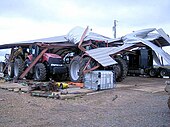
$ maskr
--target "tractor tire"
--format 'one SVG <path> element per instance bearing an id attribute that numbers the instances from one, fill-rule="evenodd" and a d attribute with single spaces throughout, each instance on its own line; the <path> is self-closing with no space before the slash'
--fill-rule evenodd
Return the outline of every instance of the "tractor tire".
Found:
<path id="1" fill-rule="evenodd" d="M 165 69 L 161 69 L 159 73 L 160 76 L 162 77 L 166 76 L 167 72 L 167 70 Z"/>
<path id="2" fill-rule="evenodd" d="M 73 58 L 70 63 L 69 70 L 69 76 L 71 81 L 74 82 L 82 82 L 82 78 L 83 79 L 81 72 L 82 74 L 81 69 L 82 71 L 81 66 L 81 60 L 80 56 L 77 56 Z"/>
<path id="3" fill-rule="evenodd" d="M 14 76 L 17 80 L 23 72 L 24 68 L 24 65 L 21 59 L 15 59 L 14 66 Z"/>
<path id="4" fill-rule="evenodd" d="M 170 110 L 170 96 L 167 103 L 169 108 Z"/>
<path id="5" fill-rule="evenodd" d="M 128 70 L 128 67 L 126 62 L 124 62 L 126 61 L 121 58 L 115 58 L 115 60 L 118 64 L 113 65 L 113 70 L 115 73 L 115 77 L 117 82 L 121 82 L 122 80 L 126 78 Z"/>
<path id="6" fill-rule="evenodd" d="M 90 58 L 88 57 L 81 58 L 80 56 L 75 56 L 77 57 L 73 58 L 70 64 L 70 70 L 69 72 L 71 81 L 74 82 L 83 82 L 84 77 L 84 73 L 83 72 L 87 62 L 88 62 Z M 91 61 L 91 62 L 87 67 L 87 69 L 89 69 L 93 67 L 94 66 L 96 66 L 96 63 Z"/>
<path id="7" fill-rule="evenodd" d="M 28 72 L 25 77 L 27 79 L 32 79 L 33 78 L 33 74 L 29 72 Z"/>
<path id="8" fill-rule="evenodd" d="M 32 69 L 26 74 L 25 78 L 28 79 L 32 79 L 33 77 L 33 69 Z M 29 67 L 29 66 L 31 62 L 29 59 L 26 59 L 24 63 L 25 70 L 26 69 Z"/>
<path id="9" fill-rule="evenodd" d="M 7 73 L 9 78 L 13 78 L 14 76 L 14 63 L 10 62 L 8 65 L 7 69 Z"/>
<path id="10" fill-rule="evenodd" d="M 37 65 L 36 63 L 35 70 L 35 80 L 40 81 L 45 81 L 47 76 L 47 73 L 45 65 L 42 63 L 38 63 Z"/>
<path id="11" fill-rule="evenodd" d="M 149 70 L 149 76 L 152 77 L 156 77 L 157 75 L 157 70 L 153 68 Z"/>
<path id="12" fill-rule="evenodd" d="M 0 73 L 3 73 L 3 70 L 5 66 L 5 63 L 4 62 L 0 62 Z"/>

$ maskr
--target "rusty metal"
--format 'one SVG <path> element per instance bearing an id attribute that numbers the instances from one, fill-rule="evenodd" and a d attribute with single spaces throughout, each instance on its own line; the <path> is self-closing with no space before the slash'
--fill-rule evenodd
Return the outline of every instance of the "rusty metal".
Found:
<path id="1" fill-rule="evenodd" d="M 85 71 L 87 67 L 90 63 L 91 61 L 91 57 L 86 64 L 83 70 L 84 71 Z"/>
<path id="2" fill-rule="evenodd" d="M 76 45 L 74 44 L 69 43 L 71 44 L 66 43 L 68 44 L 64 43 L 56 44 L 52 43 L 54 44 L 50 43 L 37 43 L 35 44 L 41 47 L 42 47 L 46 48 L 44 47 L 52 48 L 62 48 L 71 47 L 69 48 L 74 47 L 76 47 Z"/>
<path id="3" fill-rule="evenodd" d="M 86 51 L 84 47 L 82 47 L 82 43 L 84 39 L 89 28 L 88 25 L 84 32 L 82 36 L 81 37 L 78 47 L 81 51 Z"/>
<path id="4" fill-rule="evenodd" d="M 84 74 L 89 72 L 95 70 L 100 67 L 99 63 L 96 67 L 95 65 L 94 67 L 87 70 L 84 70 L 83 72 Z"/>
<path id="5" fill-rule="evenodd" d="M 21 75 L 21 76 L 18 78 L 23 79 L 26 75 L 31 69 L 38 61 L 42 56 L 48 49 L 49 48 L 45 48 L 35 59 L 30 65 Z"/>
<path id="6" fill-rule="evenodd" d="M 84 53 L 81 57 L 82 60 L 85 56 L 86 56 L 90 58 L 83 69 L 83 74 L 87 73 L 96 69 L 100 67 L 100 66 L 97 62 L 97 66 L 95 66 L 89 69 L 87 69 L 87 66 L 91 63 L 89 62 L 93 59 L 90 57 L 89 57 L 88 53 Z"/>
<path id="7" fill-rule="evenodd" d="M 98 68 L 99 67 L 101 66 L 97 63 L 97 66 L 95 66 L 89 69 L 87 69 L 87 67 L 90 63 L 92 60 L 91 56 L 90 58 L 86 64 L 83 70 L 83 74 L 85 74 Z"/>
<path id="8" fill-rule="evenodd" d="M 71 82 L 67 83 L 70 85 L 74 85 L 78 87 L 83 88 L 84 87 L 84 83 Z"/>
<path id="9" fill-rule="evenodd" d="M 158 46 L 162 48 L 162 47 L 158 40 L 155 40 L 155 41 L 158 45 Z"/>

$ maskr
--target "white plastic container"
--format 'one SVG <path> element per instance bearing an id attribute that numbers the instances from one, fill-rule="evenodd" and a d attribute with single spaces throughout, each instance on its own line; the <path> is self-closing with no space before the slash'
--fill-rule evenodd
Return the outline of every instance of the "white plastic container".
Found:
<path id="1" fill-rule="evenodd" d="M 100 70 L 96 71 L 93 71 L 85 74 L 84 79 L 84 84 L 85 88 L 96 90 L 109 89 L 116 87 L 115 76 L 114 72 L 110 71 Z"/>

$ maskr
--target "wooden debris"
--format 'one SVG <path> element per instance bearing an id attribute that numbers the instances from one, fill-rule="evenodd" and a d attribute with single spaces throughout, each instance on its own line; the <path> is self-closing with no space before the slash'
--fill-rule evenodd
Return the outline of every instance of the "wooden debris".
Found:
<path id="1" fill-rule="evenodd" d="M 20 84 L 16 83 L 11 83 L 8 82 L 4 83 L 0 83 L 0 88 L 3 89 L 11 91 L 18 92 L 24 90 L 26 92 L 28 92 L 28 86 L 24 86 Z"/>
<path id="2" fill-rule="evenodd" d="M 31 96 L 44 97 L 48 98 L 52 98 L 59 99 L 60 98 L 59 93 L 57 94 L 55 94 L 52 92 L 38 91 L 31 91 L 30 94 L 31 92 Z"/>
<path id="3" fill-rule="evenodd" d="M 118 97 L 118 95 L 115 95 L 112 100 L 113 101 L 117 99 Z"/>
<path id="4" fill-rule="evenodd" d="M 54 84 L 51 83 L 53 82 L 30 82 L 14 83 L 6 82 L 4 83 L 0 83 L 0 87 L 1 89 L 5 89 L 10 91 L 19 92 L 30 93 L 31 96 L 43 97 L 50 98 L 65 100 L 66 99 L 75 99 L 77 97 L 81 97 L 90 93 L 93 93 L 94 91 L 95 90 L 91 90 L 78 87 L 74 85 L 69 85 L 69 88 L 65 89 L 58 87 L 58 85 Z"/>

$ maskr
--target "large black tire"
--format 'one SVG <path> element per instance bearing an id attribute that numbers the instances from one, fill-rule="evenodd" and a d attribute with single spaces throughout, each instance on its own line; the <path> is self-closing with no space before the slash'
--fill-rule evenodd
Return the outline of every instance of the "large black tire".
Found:
<path id="1" fill-rule="evenodd" d="M 25 78 L 28 79 L 32 79 L 33 77 L 33 69 L 32 69 L 26 74 Z M 24 63 L 24 68 L 27 69 L 31 63 L 32 62 L 28 59 L 26 59 Z"/>
<path id="2" fill-rule="evenodd" d="M 69 70 L 69 76 L 71 81 L 74 82 L 82 82 L 82 74 L 80 73 L 82 73 L 80 69 L 81 69 L 81 60 L 80 56 L 77 56 L 73 58 L 70 63 Z"/>
<path id="3" fill-rule="evenodd" d="M 170 110 L 170 96 L 167 103 L 169 108 Z"/>
<path id="4" fill-rule="evenodd" d="M 8 63 L 7 69 L 7 73 L 9 78 L 13 78 L 14 76 L 14 63 L 10 62 L 11 63 Z"/>
<path id="5" fill-rule="evenodd" d="M 0 71 L 2 74 L 5 66 L 5 63 L 4 62 L 0 62 Z"/>
<path id="6" fill-rule="evenodd" d="M 162 78 L 163 77 L 167 75 L 167 70 L 163 68 L 163 69 L 160 70 L 159 74 Z"/>
<path id="7" fill-rule="evenodd" d="M 157 77 L 157 70 L 153 68 L 149 70 L 149 76 L 152 77 Z"/>
<path id="8" fill-rule="evenodd" d="M 24 68 L 24 65 L 21 59 L 15 59 L 14 66 L 14 76 L 17 80 L 23 72 Z"/>
<path id="9" fill-rule="evenodd" d="M 45 81 L 47 76 L 47 73 L 45 65 L 42 63 L 38 63 L 37 65 L 36 63 L 35 70 L 35 80 L 40 81 Z"/>
<path id="10" fill-rule="evenodd" d="M 113 65 L 113 70 L 115 73 L 115 77 L 117 82 L 121 82 L 122 80 L 126 78 L 128 70 L 128 67 L 126 61 L 119 57 L 117 58 L 115 58 L 115 60 L 118 64 Z"/>
<path id="11" fill-rule="evenodd" d="M 87 62 L 89 61 L 90 57 L 86 57 L 82 58 L 79 56 L 75 56 L 77 57 L 74 57 L 70 63 L 69 72 L 70 80 L 73 82 L 83 82 L 84 77 L 84 73 L 83 72 Z M 95 66 L 96 66 L 96 62 L 95 61 L 91 61 L 87 67 L 86 69 L 89 69 Z"/>

